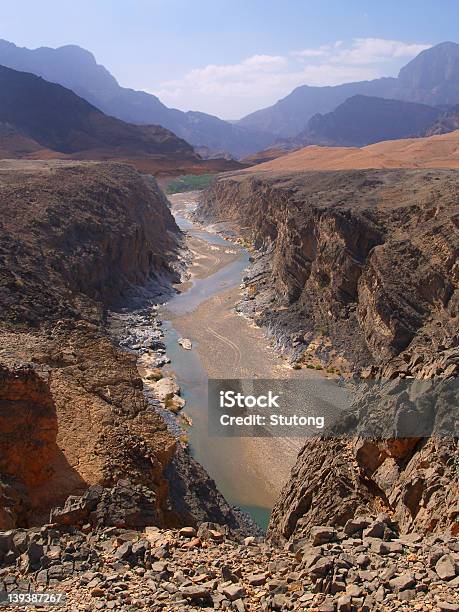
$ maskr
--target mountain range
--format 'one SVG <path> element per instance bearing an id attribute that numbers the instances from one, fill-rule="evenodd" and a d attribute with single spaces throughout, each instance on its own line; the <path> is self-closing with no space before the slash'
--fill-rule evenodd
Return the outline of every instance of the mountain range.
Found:
<path id="1" fill-rule="evenodd" d="M 325 114 L 316 114 L 309 121 L 305 130 L 296 137 L 294 141 L 303 145 L 314 144 L 337 146 L 362 146 L 380 141 L 402 138 L 419 135 L 430 129 L 443 112 L 439 108 L 417 103 L 369 96 L 357 95 L 347 99 L 332 112 Z"/>
<path id="2" fill-rule="evenodd" d="M 44 47 L 33 50 L 18 47 L 10 42 L 0 39 L 0 64 L 15 70 L 33 73 L 51 82 L 58 83 L 68 88 L 107 114 L 118 118 L 126 122 L 140 124 L 158 124 L 172 131 L 178 136 L 196 147 L 206 147 L 213 151 L 227 151 L 238 157 L 266 147 L 272 142 L 273 136 L 227 122 L 208 114 L 194 111 L 184 112 L 166 107 L 155 95 L 122 87 L 107 69 L 97 63 L 92 53 L 75 45 L 68 45 L 55 49 Z"/>
<path id="3" fill-rule="evenodd" d="M 0 44 L 0 64 L 17 71 L 30 73 L 67 88 L 92 105 L 91 114 L 96 110 L 127 123 L 143 126 L 154 124 L 165 128 L 192 145 L 202 157 L 209 158 L 233 156 L 239 158 L 273 147 L 289 148 L 311 144 L 348 145 L 362 146 L 380 140 L 443 133 L 458 126 L 458 114 L 453 105 L 459 104 L 459 45 L 452 42 L 441 43 L 422 52 L 401 69 L 397 78 L 388 77 L 334 86 L 319 87 L 301 86 L 271 107 L 257 111 L 236 122 L 226 122 L 214 116 L 194 111 L 184 112 L 166 107 L 155 95 L 122 87 L 106 68 L 98 64 L 91 53 L 73 44 L 55 49 L 44 47 L 33 50 L 22 48 L 3 40 Z M 152 145 L 152 129 L 136 132 L 136 138 L 142 134 L 139 155 Z M 133 128 L 123 127 L 122 149 L 133 136 Z M 2 140 L 12 141 L 11 129 L 4 126 Z M 31 145 L 15 137 L 16 146 L 28 149 Z M 88 139 L 88 125 L 85 138 L 77 145 L 86 146 Z M 59 142 L 58 147 L 62 152 L 69 143 Z M 98 125 L 99 134 L 91 145 L 93 150 L 102 128 Z"/>
<path id="4" fill-rule="evenodd" d="M 248 128 L 261 130 L 275 134 L 282 138 L 294 137 L 304 130 L 308 122 L 315 114 L 331 112 L 348 99 L 356 95 L 362 95 L 415 102 L 433 106 L 442 105 L 453 105 L 459 103 L 459 45 L 452 42 L 443 42 L 422 52 L 401 69 L 397 78 L 388 77 L 371 80 L 324 87 L 301 86 L 272 106 L 257 111 L 248 115 L 239 121 L 238 125 Z"/>
<path id="5" fill-rule="evenodd" d="M 69 89 L 29 73 L 20 72 L 0 65 L 0 153 L 2 157 L 38 159 L 62 158 L 83 159 L 112 159 L 129 160 L 140 169 L 153 173 L 184 170 L 199 173 L 210 170 L 221 171 L 239 165 L 225 160 L 202 160 L 190 144 L 162 126 L 130 124 L 107 115 Z"/>

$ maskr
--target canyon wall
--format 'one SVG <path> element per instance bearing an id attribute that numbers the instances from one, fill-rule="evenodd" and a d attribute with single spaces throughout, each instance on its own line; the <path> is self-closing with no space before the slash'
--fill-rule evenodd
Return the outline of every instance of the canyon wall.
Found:
<path id="1" fill-rule="evenodd" d="M 392 385 L 384 404 L 369 402 L 360 425 L 396 414 L 401 405 L 430 402 L 436 410 L 441 408 L 457 429 L 457 389 L 439 400 L 418 390 L 416 400 L 405 389 L 392 387 L 400 381 L 413 379 L 440 380 L 454 379 L 459 373 L 459 203 L 459 174 L 454 171 L 407 170 L 232 174 L 220 177 L 204 195 L 196 214 L 202 220 L 227 224 L 256 248 L 254 262 L 245 277 L 245 297 L 239 309 L 270 331 L 299 367 L 320 367 Z M 345 414 L 336 429 L 336 438 L 308 440 L 274 509 L 270 525 L 270 536 L 280 540 L 305 538 L 314 524 L 343 525 L 356 514 L 387 512 L 397 520 L 402 531 L 459 531 L 458 483 L 457 460 L 459 453 L 458 438 L 414 436 L 407 438 L 345 437 L 346 426 L 355 415 Z"/>
<path id="2" fill-rule="evenodd" d="M 196 483 L 188 482 L 186 471 L 198 473 L 191 458 L 178 447 L 163 420 L 147 402 L 137 369 L 135 356 L 122 350 L 111 340 L 105 320 L 106 308 L 116 306 L 145 287 L 157 294 L 178 277 L 174 271 L 180 234 L 167 205 L 167 201 L 153 179 L 143 176 L 129 166 L 108 163 L 48 162 L 0 162 L 0 502 L 0 529 L 48 522 L 53 507 L 53 520 L 82 522 L 101 521 L 128 526 L 190 524 L 189 512 L 178 504 L 173 487 L 181 486 L 204 520 L 236 521 L 211 479 L 202 470 Z M 199 500 L 198 486 L 209 488 L 208 498 Z"/>
<path id="3" fill-rule="evenodd" d="M 250 269 L 245 283 L 251 286 L 252 310 L 258 323 L 275 328 L 291 336 L 290 341 L 305 348 L 311 343 L 311 332 L 331 339 L 336 352 L 347 360 L 353 370 L 375 364 L 385 376 L 393 373 L 395 362 L 400 372 L 429 374 L 428 361 L 434 359 L 438 374 L 445 369 L 454 374 L 448 352 L 457 341 L 459 301 L 458 285 L 459 213 L 458 201 L 459 175 L 454 171 L 368 170 L 364 171 L 317 172 L 283 174 L 260 173 L 252 175 L 234 174 L 224 175 L 205 193 L 197 214 L 199 218 L 215 222 L 228 221 L 237 225 L 237 230 L 259 249 L 257 276 L 251 277 Z"/>

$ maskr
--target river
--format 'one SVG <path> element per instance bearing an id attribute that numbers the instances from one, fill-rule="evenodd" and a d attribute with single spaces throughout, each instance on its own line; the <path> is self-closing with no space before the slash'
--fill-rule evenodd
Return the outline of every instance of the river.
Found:
<path id="1" fill-rule="evenodd" d="M 274 352 L 262 330 L 234 312 L 234 307 L 240 298 L 240 286 L 245 268 L 249 263 L 249 254 L 245 249 L 195 225 L 184 216 L 195 203 L 196 194 L 182 194 L 171 198 L 172 207 L 178 226 L 186 233 L 187 241 L 193 255 L 190 267 L 191 278 L 179 287 L 179 292 L 164 305 L 161 312 L 167 353 L 172 362 L 164 368 L 166 375 L 174 375 L 181 388 L 182 397 L 186 400 L 185 412 L 193 420 L 188 435 L 191 453 L 206 469 L 230 504 L 235 505 L 247 511 L 262 528 L 266 528 L 271 510 L 295 460 L 302 441 L 293 439 L 249 438 L 218 438 L 209 436 L 207 420 L 207 378 L 281 378 L 312 375 L 296 372 Z M 193 345 L 192 350 L 185 350 L 177 343 L 180 337 L 191 338 Z"/>

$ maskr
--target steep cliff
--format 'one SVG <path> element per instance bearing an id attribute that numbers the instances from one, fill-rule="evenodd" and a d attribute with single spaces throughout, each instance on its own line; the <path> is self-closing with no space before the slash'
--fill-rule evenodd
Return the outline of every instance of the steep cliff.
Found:
<path id="1" fill-rule="evenodd" d="M 408 410 L 417 403 L 436 413 L 442 410 L 455 425 L 447 431 L 457 431 L 457 387 L 453 387 L 445 396 L 435 397 L 430 387 L 408 391 L 396 384 L 403 379 L 447 380 L 459 376 L 459 290 L 458 264 L 459 242 L 458 173 L 454 171 L 369 170 L 365 171 L 243 174 L 225 175 L 215 182 L 204 196 L 197 213 L 201 219 L 231 223 L 241 235 L 259 250 L 245 278 L 246 298 L 240 309 L 276 335 L 300 367 L 317 365 L 380 380 L 387 393 L 384 403 L 367 392 L 365 411 L 343 414 L 332 438 L 307 441 L 271 515 L 270 532 L 272 538 L 302 540 L 317 523 L 343 527 L 355 514 L 376 514 L 382 510 L 390 513 L 403 531 L 459 531 L 457 458 L 459 454 L 458 440 L 450 435 L 441 438 L 409 433 L 409 437 L 392 438 L 384 430 L 384 418 L 393 418 L 404 405 Z M 381 422 L 382 437 L 359 434 L 371 421 Z M 342 438 L 351 419 L 359 424 L 354 438 Z"/>
<path id="2" fill-rule="evenodd" d="M 17 323 L 37 324 L 63 317 L 82 317 L 98 321 L 101 304 L 108 304 L 126 291 L 129 285 L 144 284 L 153 275 L 158 279 L 171 273 L 169 262 L 176 244 L 173 234 L 178 232 L 163 195 L 153 182 L 143 178 L 128 166 L 92 163 L 44 162 L 5 162 L 0 163 L 1 185 L 0 189 L 1 231 L 0 251 L 1 265 L 0 303 L 2 320 Z"/>
<path id="3" fill-rule="evenodd" d="M 457 255 L 459 243 L 457 194 L 459 186 L 459 175 L 453 171 L 369 171 L 313 172 L 297 174 L 232 174 L 222 176 L 206 193 L 197 213 L 199 217 L 219 221 L 232 221 L 265 255 L 264 271 L 247 283 L 252 285 L 252 309 L 259 324 L 272 326 L 291 335 L 291 340 L 307 348 L 312 332 L 319 330 L 353 366 L 384 365 L 410 346 L 416 346 L 426 336 L 425 351 L 432 353 L 432 343 L 445 346 L 434 357 L 440 364 L 442 352 L 451 348 L 450 343 L 457 333 L 458 289 Z M 419 363 L 410 369 L 416 373 L 423 367 Z"/>
<path id="4" fill-rule="evenodd" d="M 174 471 L 174 479 L 167 476 L 179 462 L 195 469 L 190 457 L 183 457 L 165 424 L 145 398 L 134 355 L 121 350 L 110 338 L 105 320 L 106 309 L 145 286 L 157 292 L 177 277 L 173 270 L 180 235 L 164 196 L 153 180 L 142 176 L 131 167 L 117 164 L 50 162 L 2 162 L 0 169 L 0 442 L 2 451 L 0 461 L 0 529 L 49 521 L 50 509 L 65 505 L 53 519 L 80 523 L 103 521 L 118 525 L 178 525 L 190 522 L 190 516 L 178 507 L 174 487 L 182 484 Z M 235 524 L 235 518 L 208 476 L 201 472 L 199 482 L 209 488 L 209 507 L 204 499 L 196 504 L 205 519 L 221 518 L 219 511 Z M 108 514 L 88 512 L 96 497 Z M 100 487 L 87 497 L 85 493 L 90 486 Z"/>

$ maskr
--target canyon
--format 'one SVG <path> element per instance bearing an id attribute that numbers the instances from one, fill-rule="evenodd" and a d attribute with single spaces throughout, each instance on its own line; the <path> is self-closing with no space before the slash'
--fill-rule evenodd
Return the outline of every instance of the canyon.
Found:
<path id="1" fill-rule="evenodd" d="M 205 311 L 195 297 L 205 284 L 183 278 L 184 263 L 191 257 L 166 199 L 154 180 L 121 163 L 56 161 L 1 161 L 1 310 L 0 483 L 0 582 L 5 590 L 63 589 L 69 600 L 64 609 L 161 609 L 187 610 L 204 608 L 245 610 L 354 610 L 393 609 L 429 605 L 441 610 L 457 610 L 458 486 L 456 470 L 457 438 L 342 439 L 339 422 L 335 437 L 306 440 L 275 504 L 266 538 L 242 512 L 230 506 L 170 423 L 167 395 L 155 395 L 156 380 L 168 373 L 157 303 L 168 297 L 172 323 L 192 335 L 178 349 L 189 356 L 196 342 L 206 368 L 217 368 L 218 342 L 192 321 L 221 319 L 220 338 L 231 338 L 237 328 L 254 357 L 240 360 L 231 374 L 255 376 L 267 366 L 280 376 L 307 376 L 309 364 L 380 380 L 432 376 L 448 381 L 457 376 L 457 177 L 453 170 L 366 170 L 294 173 L 240 172 L 221 175 L 198 199 L 194 220 L 227 228 L 228 236 L 252 249 L 241 291 L 229 295 L 224 281 Z M 197 235 L 190 238 L 199 276 L 207 264 L 212 274 L 234 264 L 236 243 L 222 241 L 220 264 L 211 242 L 206 252 L 196 250 Z M 282 447 L 275 443 L 258 447 L 273 472 Z M 284 360 L 261 350 L 263 331 L 268 329 Z M 389 413 L 397 408 L 405 390 L 394 388 Z M 219 439 L 216 447 L 227 450 L 230 464 L 231 448 Z M 182 290 L 174 305 L 172 285 Z M 179 310 L 189 298 L 192 309 Z"/>
<path id="2" fill-rule="evenodd" d="M 37 596 L 50 591 L 68 612 L 96 610 L 190 612 L 194 610 L 352 612 L 427 610 L 459 612 L 459 48 L 459 44 L 413 45 L 382 39 L 356 39 L 394 55 L 424 49 L 394 76 L 314 88 L 304 84 L 273 105 L 231 122 L 203 112 L 167 108 L 155 94 L 123 87 L 91 53 L 76 45 L 29 50 L 0 39 L 0 602 L 7 610 L 36 609 Z M 323 62 L 346 56 L 346 41 L 337 41 L 333 54 L 329 45 L 284 56 L 257 55 L 242 61 L 244 72 L 260 61 L 271 78 L 270 66 L 303 61 L 324 72 Z M 216 379 L 238 392 L 236 413 L 229 400 L 226 431 L 213 429 L 212 392 Z M 223 73 L 233 79 L 226 95 L 241 95 L 237 64 L 220 65 L 217 53 L 214 65 L 191 72 L 193 80 Z M 276 432 L 250 410 L 257 405 L 291 428 Z M 294 428 L 306 415 L 316 427 L 312 436 Z M 291 385 L 295 395 L 282 395 L 277 384 Z"/>

